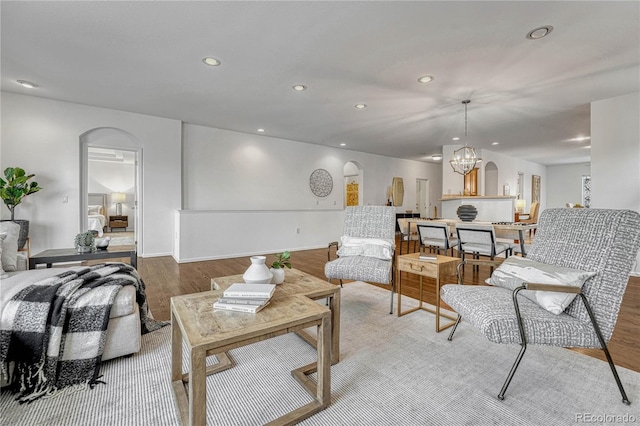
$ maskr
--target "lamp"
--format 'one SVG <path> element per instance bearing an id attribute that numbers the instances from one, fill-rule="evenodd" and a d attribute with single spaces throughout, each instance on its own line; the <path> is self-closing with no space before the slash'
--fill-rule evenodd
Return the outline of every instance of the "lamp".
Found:
<path id="1" fill-rule="evenodd" d="M 523 212 L 526 205 L 526 201 L 523 199 L 516 199 L 515 202 L 515 208 L 516 212 L 521 213 Z"/>
<path id="2" fill-rule="evenodd" d="M 449 162 L 454 171 L 462 175 L 467 175 L 476 167 L 477 162 L 481 161 L 476 153 L 475 149 L 467 146 L 467 106 L 471 101 L 467 99 L 462 101 L 465 107 L 465 146 L 453 152 L 452 156 Z"/>
<path id="3" fill-rule="evenodd" d="M 111 200 L 116 203 L 116 215 L 122 215 L 122 204 L 120 204 L 126 200 L 126 194 L 118 192 L 115 192 L 111 194 Z"/>

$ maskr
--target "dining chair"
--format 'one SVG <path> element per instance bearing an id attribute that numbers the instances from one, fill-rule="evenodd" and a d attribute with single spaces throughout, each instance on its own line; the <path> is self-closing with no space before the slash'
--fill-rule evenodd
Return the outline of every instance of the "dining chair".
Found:
<path id="1" fill-rule="evenodd" d="M 539 209 L 539 202 L 532 202 L 531 206 L 528 214 L 520 214 L 518 221 L 522 223 L 537 223 L 538 219 Z M 531 236 L 532 231 L 529 229 L 529 236 Z M 537 231 L 534 229 L 533 234 Z"/>
<path id="2" fill-rule="evenodd" d="M 393 267 L 395 251 L 395 229 L 396 223 L 395 208 L 391 206 L 350 206 L 345 208 L 345 214 L 343 232 L 340 242 L 336 241 L 329 243 L 328 250 L 328 261 L 325 265 L 325 274 L 329 282 L 334 279 L 339 279 L 341 287 L 344 280 L 351 280 L 390 285 L 390 313 L 393 313 L 393 300 L 395 288 L 393 277 Z M 332 260 L 332 247 L 337 249 L 336 253 L 338 257 Z"/>
<path id="3" fill-rule="evenodd" d="M 463 285 L 459 272 L 459 284 L 446 284 L 441 289 L 442 299 L 460 315 L 448 338 L 451 342 L 460 320 L 464 320 L 495 343 L 520 345 L 520 350 L 497 397 L 502 400 L 529 344 L 561 347 L 599 348 L 603 350 L 625 405 L 630 403 L 606 344 L 612 336 L 625 290 L 640 248 L 640 213 L 631 210 L 558 208 L 544 210 L 540 216 L 536 236 L 525 259 L 514 256 L 501 263 L 490 278 L 491 286 Z M 468 260 L 467 263 L 482 264 L 490 261 Z M 553 366 L 553 359 L 548 359 L 549 369 Z"/>
<path id="4" fill-rule="evenodd" d="M 449 235 L 449 228 L 448 224 L 441 222 L 435 222 L 427 223 L 422 222 L 417 224 L 421 245 L 437 251 L 438 255 L 442 249 L 446 255 L 449 249 L 451 250 L 451 255 L 453 258 L 454 252 L 454 247 L 458 247 L 458 239 Z"/>
<path id="5" fill-rule="evenodd" d="M 398 254 L 402 254 L 402 250 L 403 242 L 406 242 L 407 246 L 407 251 L 408 253 L 411 247 L 411 242 L 413 242 L 413 252 L 416 252 L 416 247 L 420 240 L 420 235 L 416 232 L 410 232 L 410 225 L 407 218 L 397 218 L 398 226 L 399 231 L 400 229 L 400 242 L 398 250 Z"/>
<path id="6" fill-rule="evenodd" d="M 480 255 L 487 256 L 492 260 L 499 254 L 505 253 L 505 257 L 510 254 L 511 248 L 508 243 L 497 241 L 493 225 L 489 224 L 482 224 L 460 223 L 455 225 L 458 238 L 458 249 L 464 262 L 466 254 L 472 254 L 474 259 L 478 259 Z"/>

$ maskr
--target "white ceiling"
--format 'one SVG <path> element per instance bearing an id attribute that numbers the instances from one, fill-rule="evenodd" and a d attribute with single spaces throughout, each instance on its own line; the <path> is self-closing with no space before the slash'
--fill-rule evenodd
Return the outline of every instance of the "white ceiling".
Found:
<path id="1" fill-rule="evenodd" d="M 464 99 L 471 99 L 468 111 L 468 145 L 550 165 L 590 161 L 589 143 L 570 140 L 590 133 L 590 102 L 640 91 L 640 1 L 386 2 L 206 2 L 1 2 L 1 90 L 176 119 L 184 122 L 250 133 L 264 127 L 264 135 L 336 147 L 345 142 L 347 149 L 427 162 L 456 136 L 464 136 Z M 526 40 L 527 32 L 545 24 L 555 28 L 545 39 Z M 220 59 L 222 66 L 208 68 L 201 60 L 208 55 Z M 19 78 L 39 84 L 37 89 L 26 89 L 15 83 Z M 418 84 L 417 78 L 428 73 L 436 78 L 430 84 Z M 292 91 L 293 84 L 307 84 L 305 92 Z M 367 109 L 354 109 L 356 103 L 367 103 Z"/>

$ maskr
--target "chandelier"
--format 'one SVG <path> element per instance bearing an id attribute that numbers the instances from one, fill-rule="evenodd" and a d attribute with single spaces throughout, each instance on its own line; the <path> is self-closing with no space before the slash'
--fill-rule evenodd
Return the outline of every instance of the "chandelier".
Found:
<path id="1" fill-rule="evenodd" d="M 462 103 L 465 107 L 465 146 L 453 152 L 452 156 L 449 162 L 454 171 L 462 175 L 467 175 L 472 171 L 480 160 L 474 148 L 467 146 L 467 107 L 471 100 L 463 100 Z"/>

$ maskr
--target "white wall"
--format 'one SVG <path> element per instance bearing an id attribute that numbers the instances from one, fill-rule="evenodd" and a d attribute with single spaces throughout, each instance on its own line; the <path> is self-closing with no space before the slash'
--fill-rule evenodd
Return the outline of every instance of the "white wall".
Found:
<path id="1" fill-rule="evenodd" d="M 144 164 L 142 183 L 144 189 L 142 202 L 144 227 L 142 238 L 143 256 L 164 255 L 173 253 L 173 212 L 180 208 L 180 147 L 181 127 L 179 121 L 16 94 L 2 92 L 1 107 L 2 127 L 1 131 L 0 164 L 2 169 L 9 166 L 18 166 L 35 175 L 43 190 L 26 198 L 16 210 L 17 218 L 30 220 L 31 250 L 36 253 L 42 250 L 52 248 L 72 247 L 74 238 L 80 227 L 79 210 L 80 188 L 80 136 L 93 129 L 109 127 L 123 130 L 135 136 L 143 150 Z M 8 217 L 8 209 L 2 207 L 2 218 Z M 62 203 L 63 196 L 68 196 L 68 203 Z"/>
<path id="2" fill-rule="evenodd" d="M 404 204 L 396 208 L 398 212 L 416 208 L 416 179 L 430 179 L 435 189 L 432 199 L 438 199 L 441 185 L 441 165 L 399 159 L 257 135 L 248 134 L 188 124 L 183 124 L 183 211 L 177 213 L 176 222 L 180 232 L 176 258 L 182 262 L 290 250 L 326 247 L 327 243 L 340 237 L 342 231 L 344 200 L 344 165 L 350 161 L 357 162 L 362 169 L 361 179 L 363 192 L 361 205 L 385 205 L 388 190 L 394 176 L 403 177 L 405 188 Z M 324 198 L 315 197 L 309 189 L 309 176 L 316 168 L 325 168 L 332 175 L 333 189 L 330 195 Z"/>
<path id="3" fill-rule="evenodd" d="M 562 208 L 566 206 L 566 203 L 582 203 L 582 177 L 591 175 L 590 164 L 576 164 L 552 166 L 547 166 L 547 172 L 548 188 L 546 200 L 547 208 Z"/>
<path id="4" fill-rule="evenodd" d="M 629 209 L 640 212 L 640 92 L 591 103 L 591 181 L 592 185 L 591 200 L 591 207 L 598 208 L 608 208 Z M 635 274 L 640 275 L 640 254 L 636 263 Z"/>

